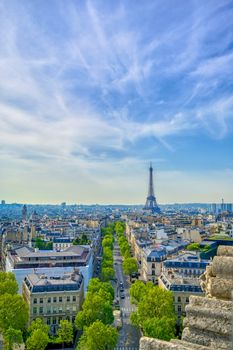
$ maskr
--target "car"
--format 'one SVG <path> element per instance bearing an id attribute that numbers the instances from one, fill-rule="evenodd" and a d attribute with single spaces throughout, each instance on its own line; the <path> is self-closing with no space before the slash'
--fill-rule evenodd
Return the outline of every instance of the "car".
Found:
<path id="1" fill-rule="evenodd" d="M 122 281 L 119 283 L 120 287 L 124 287 L 124 285 Z"/>
<path id="2" fill-rule="evenodd" d="M 120 286 L 120 292 L 124 292 L 124 286 Z"/>
<path id="3" fill-rule="evenodd" d="M 123 292 L 120 293 L 120 298 L 123 299 L 125 299 L 125 296 Z"/>

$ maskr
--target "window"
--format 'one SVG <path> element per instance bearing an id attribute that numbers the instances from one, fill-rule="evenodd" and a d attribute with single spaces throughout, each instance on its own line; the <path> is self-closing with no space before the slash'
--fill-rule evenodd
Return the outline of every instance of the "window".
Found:
<path id="1" fill-rule="evenodd" d="M 152 263 L 152 268 L 155 268 L 155 263 Z"/>
<path id="2" fill-rule="evenodd" d="M 51 323 L 51 319 L 49 318 L 47 318 L 47 325 L 50 325 Z"/>
<path id="3" fill-rule="evenodd" d="M 186 297 L 186 303 L 189 303 L 189 297 Z"/>
<path id="4" fill-rule="evenodd" d="M 40 307 L 39 309 L 39 313 L 42 314 L 43 314 L 43 307 Z"/>
<path id="5" fill-rule="evenodd" d="M 178 310 L 178 314 L 180 314 L 182 309 L 181 310 L 181 305 L 178 305 L 177 312 Z"/>
<path id="6" fill-rule="evenodd" d="M 67 302 L 70 302 L 70 296 L 67 296 Z"/>
<path id="7" fill-rule="evenodd" d="M 43 298 L 40 298 L 40 304 L 43 303 Z"/>
<path id="8" fill-rule="evenodd" d="M 53 301 L 54 303 L 57 302 L 57 297 L 53 297 Z"/>
<path id="9" fill-rule="evenodd" d="M 51 299 L 52 298 L 48 297 L 48 303 L 51 303 Z"/>
<path id="10" fill-rule="evenodd" d="M 53 324 L 56 324 L 56 317 L 54 317 L 53 320 Z"/>
<path id="11" fill-rule="evenodd" d="M 76 296 L 73 296 L 73 302 L 76 302 Z"/>
<path id="12" fill-rule="evenodd" d="M 62 297 L 59 297 L 59 302 L 62 302 Z"/>
<path id="13" fill-rule="evenodd" d="M 33 307 L 33 314 L 37 314 L 37 308 L 35 307 Z"/>
<path id="14" fill-rule="evenodd" d="M 153 269 L 152 271 L 152 275 L 155 275 L 155 271 Z"/>
<path id="15" fill-rule="evenodd" d="M 37 304 L 37 298 L 34 298 L 33 301 L 34 304 Z"/>
<path id="16" fill-rule="evenodd" d="M 177 298 L 177 302 L 181 302 L 181 297 L 179 295 Z"/>

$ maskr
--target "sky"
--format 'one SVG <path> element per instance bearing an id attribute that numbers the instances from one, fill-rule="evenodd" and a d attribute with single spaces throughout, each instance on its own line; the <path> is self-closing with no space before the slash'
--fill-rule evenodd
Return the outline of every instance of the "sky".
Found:
<path id="1" fill-rule="evenodd" d="M 113 0 L 109 1 L 59 0 L 0 0 L 0 198 L 10 202 L 33 203 L 89 203 L 144 204 L 147 195 L 149 162 L 153 163 L 155 192 L 158 203 L 193 202 L 220 202 L 223 197 L 226 202 L 233 202 L 233 0 L 137 0 Z"/>

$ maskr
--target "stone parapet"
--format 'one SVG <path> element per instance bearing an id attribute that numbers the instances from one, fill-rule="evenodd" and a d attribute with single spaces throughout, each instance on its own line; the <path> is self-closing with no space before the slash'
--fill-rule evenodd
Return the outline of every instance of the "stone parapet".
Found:
<path id="1" fill-rule="evenodd" d="M 222 278 L 226 278 L 233 279 L 233 256 L 215 256 L 213 260 L 213 262 L 211 266 L 212 271 L 212 275 L 218 277 Z"/>
<path id="2" fill-rule="evenodd" d="M 142 337 L 140 340 L 140 350 L 209 350 L 209 348 L 205 346 L 202 346 L 194 344 L 184 341 L 175 339 L 170 342 L 165 341 L 146 337 Z"/>
<path id="3" fill-rule="evenodd" d="M 233 246 L 219 246 L 217 252 L 217 256 L 229 256 L 233 257 Z"/>
<path id="4" fill-rule="evenodd" d="M 184 329 L 182 335 L 182 340 L 201 345 L 210 347 L 214 349 L 230 349 L 230 339 L 232 331 L 232 321 L 233 303 L 230 301 L 225 301 L 221 300 L 204 298 L 204 297 L 191 296 L 189 305 L 186 308 L 186 317 L 184 320 Z"/>

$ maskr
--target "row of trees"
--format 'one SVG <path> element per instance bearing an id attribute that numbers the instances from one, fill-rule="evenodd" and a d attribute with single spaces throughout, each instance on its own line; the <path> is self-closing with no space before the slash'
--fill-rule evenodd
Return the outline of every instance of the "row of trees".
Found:
<path id="1" fill-rule="evenodd" d="M 113 266 L 113 256 L 114 236 L 114 224 L 112 224 L 107 227 L 102 229 L 103 241 L 102 239 L 103 256 L 101 266 L 101 277 L 103 281 L 108 281 L 114 278 L 115 276 L 115 272 Z"/>
<path id="2" fill-rule="evenodd" d="M 138 266 L 137 262 L 135 258 L 131 257 L 130 250 L 130 246 L 124 233 L 125 231 L 125 224 L 122 222 L 116 222 L 115 226 L 115 230 L 117 235 L 118 243 L 120 248 L 120 252 L 123 258 L 124 258 L 122 266 L 123 270 L 126 275 L 130 275 L 138 272 Z"/>
<path id="3" fill-rule="evenodd" d="M 82 311 L 79 312 L 76 317 L 75 322 L 76 328 L 84 332 L 83 333 L 78 344 L 77 350 L 90 350 L 103 349 L 113 350 L 117 343 L 118 333 L 116 329 L 111 326 L 114 319 L 112 305 L 114 298 L 114 290 L 110 283 L 111 282 L 103 282 L 96 278 L 90 280 L 85 300 L 82 307 Z"/>
<path id="4" fill-rule="evenodd" d="M 137 306 L 137 310 L 132 313 L 130 318 L 132 325 L 140 328 L 145 336 L 156 338 L 164 340 L 169 340 L 175 336 L 176 327 L 176 318 L 175 314 L 173 301 L 172 292 L 163 289 L 154 285 L 151 281 L 145 284 L 141 281 L 137 281 L 130 287 L 130 294 L 131 302 Z"/>

